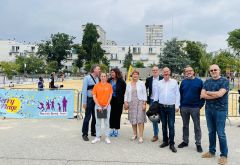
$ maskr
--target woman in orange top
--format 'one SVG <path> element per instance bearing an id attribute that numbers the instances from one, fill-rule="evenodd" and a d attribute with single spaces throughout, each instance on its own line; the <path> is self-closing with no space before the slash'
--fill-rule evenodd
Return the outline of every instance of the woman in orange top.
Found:
<path id="1" fill-rule="evenodd" d="M 96 126 L 96 136 L 94 140 L 92 142 L 93 144 L 98 142 L 100 141 L 101 131 L 101 118 L 97 118 L 97 111 L 102 111 L 102 109 L 107 109 L 107 117 L 103 119 L 104 121 L 105 127 L 104 125 L 105 130 L 105 134 L 106 136 L 105 141 L 108 145 L 109 144 L 111 143 L 109 137 L 109 121 L 111 108 L 110 103 L 112 96 L 113 91 L 112 88 L 111 84 L 107 82 L 107 74 L 105 73 L 101 73 L 100 78 L 100 82 L 95 85 L 92 91 L 93 97 L 93 99 L 95 103 L 95 109 L 96 123 L 95 128 Z"/>

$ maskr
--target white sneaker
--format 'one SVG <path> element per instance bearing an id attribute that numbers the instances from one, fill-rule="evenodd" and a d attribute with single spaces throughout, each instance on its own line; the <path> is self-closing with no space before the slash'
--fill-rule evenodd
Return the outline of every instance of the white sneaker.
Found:
<path id="1" fill-rule="evenodd" d="M 95 137 L 94 141 L 93 139 L 91 143 L 94 144 L 100 141 L 100 138 L 96 137 Z"/>
<path id="2" fill-rule="evenodd" d="M 105 141 L 108 145 L 109 144 L 111 143 L 110 139 L 107 137 L 106 136 Z"/>

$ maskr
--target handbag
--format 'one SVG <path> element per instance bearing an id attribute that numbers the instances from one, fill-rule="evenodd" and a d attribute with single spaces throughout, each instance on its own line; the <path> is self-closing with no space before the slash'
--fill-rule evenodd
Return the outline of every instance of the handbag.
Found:
<path id="1" fill-rule="evenodd" d="M 106 119 L 107 117 L 107 109 L 102 109 L 100 112 L 97 108 L 97 118 L 102 119 Z"/>

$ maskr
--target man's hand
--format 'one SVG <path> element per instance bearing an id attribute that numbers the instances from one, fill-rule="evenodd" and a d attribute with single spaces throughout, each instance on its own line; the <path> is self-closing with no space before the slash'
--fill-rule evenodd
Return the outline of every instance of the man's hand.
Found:
<path id="1" fill-rule="evenodd" d="M 176 108 L 175 111 L 178 112 L 179 112 L 179 108 Z"/>
<path id="2" fill-rule="evenodd" d="M 83 107 L 86 111 L 87 105 L 86 104 L 83 104 Z"/>

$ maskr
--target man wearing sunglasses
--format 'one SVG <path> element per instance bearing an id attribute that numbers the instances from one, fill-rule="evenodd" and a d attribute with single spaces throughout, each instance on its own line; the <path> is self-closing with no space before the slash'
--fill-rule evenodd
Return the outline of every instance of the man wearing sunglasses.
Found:
<path id="1" fill-rule="evenodd" d="M 209 151 L 203 154 L 201 158 L 210 158 L 214 157 L 216 150 L 216 134 L 218 135 L 220 150 L 221 154 L 218 162 L 220 165 L 224 165 L 227 163 L 228 149 L 225 131 L 225 123 L 228 112 L 228 100 L 229 82 L 227 79 L 220 76 L 220 69 L 218 65 L 215 64 L 210 66 L 209 73 L 210 71 L 211 78 L 205 81 L 201 94 L 201 98 L 204 98 L 206 101 L 206 106 L 205 111 L 207 124 L 209 135 Z"/>

